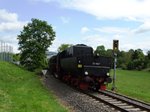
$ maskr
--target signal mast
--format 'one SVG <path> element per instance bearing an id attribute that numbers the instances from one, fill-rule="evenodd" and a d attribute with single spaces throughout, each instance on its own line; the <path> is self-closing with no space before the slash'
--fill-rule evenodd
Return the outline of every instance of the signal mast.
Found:
<path id="1" fill-rule="evenodd" d="M 115 85 L 116 79 L 116 72 L 117 58 L 117 53 L 119 46 L 119 40 L 113 40 L 113 48 L 114 62 L 114 67 L 113 78 L 112 91 L 115 91 L 116 89 L 116 83 Z"/>

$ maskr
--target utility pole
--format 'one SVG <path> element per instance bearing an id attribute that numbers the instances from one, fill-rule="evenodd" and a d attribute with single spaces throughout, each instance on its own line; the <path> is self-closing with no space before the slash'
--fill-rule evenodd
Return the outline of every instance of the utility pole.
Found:
<path id="1" fill-rule="evenodd" d="M 116 72 L 117 58 L 117 53 L 119 44 L 119 40 L 113 40 L 113 48 L 114 62 L 114 67 L 113 78 L 112 91 L 115 91 L 116 89 Z"/>

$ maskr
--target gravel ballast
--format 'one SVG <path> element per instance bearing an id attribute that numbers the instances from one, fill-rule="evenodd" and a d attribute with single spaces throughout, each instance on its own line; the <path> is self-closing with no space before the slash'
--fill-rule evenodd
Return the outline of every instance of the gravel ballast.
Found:
<path id="1" fill-rule="evenodd" d="M 43 83 L 49 90 L 53 92 L 55 96 L 59 99 L 61 103 L 67 107 L 68 107 L 71 112 L 117 112 L 114 109 L 100 102 L 95 100 L 88 96 L 76 90 L 65 84 L 59 80 L 54 78 L 52 75 L 48 75 L 47 78 L 43 77 Z"/>

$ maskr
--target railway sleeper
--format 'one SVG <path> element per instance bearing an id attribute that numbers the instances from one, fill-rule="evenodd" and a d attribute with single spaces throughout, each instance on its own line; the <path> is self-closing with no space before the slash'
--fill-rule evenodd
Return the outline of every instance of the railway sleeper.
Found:
<path id="1" fill-rule="evenodd" d="M 108 102 L 113 104 L 116 105 L 122 103 L 121 101 L 116 101 L 112 102 Z"/>
<path id="2" fill-rule="evenodd" d="M 117 102 L 117 100 L 115 99 L 107 99 L 104 101 L 111 102 L 109 103 L 113 102 Z"/>
<path id="3" fill-rule="evenodd" d="M 139 108 L 128 108 L 124 110 L 131 111 L 135 111 L 136 112 L 142 110 Z"/>
<path id="4" fill-rule="evenodd" d="M 127 105 L 123 106 L 119 106 L 122 108 L 128 109 L 129 108 L 133 108 L 135 107 L 130 105 Z"/>
<path id="5" fill-rule="evenodd" d="M 117 106 L 127 106 L 129 104 L 125 103 L 122 103 L 118 104 L 114 104 Z"/>
<path id="6" fill-rule="evenodd" d="M 112 98 L 108 97 L 104 97 L 101 99 L 108 100 L 112 100 Z"/>

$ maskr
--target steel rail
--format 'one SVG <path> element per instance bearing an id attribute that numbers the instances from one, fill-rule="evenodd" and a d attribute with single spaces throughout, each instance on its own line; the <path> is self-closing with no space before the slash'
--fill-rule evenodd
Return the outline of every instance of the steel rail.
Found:
<path id="1" fill-rule="evenodd" d="M 103 102 L 103 103 L 108 105 L 122 112 L 150 112 L 150 107 L 149 105 L 145 106 L 136 104 L 136 103 L 132 103 L 131 101 L 125 100 L 124 99 L 126 98 L 120 98 L 115 96 L 117 95 L 110 95 L 109 93 L 105 93 L 105 91 L 100 91 L 97 93 L 98 92 L 94 92 L 80 91 L 83 93 L 93 98 L 94 99 L 96 99 L 98 101 Z M 135 101 L 133 102 L 137 101 L 133 99 Z"/>
<path id="2" fill-rule="evenodd" d="M 144 102 L 131 98 L 124 95 L 123 95 L 109 91 L 99 91 L 99 93 L 113 98 L 118 100 L 119 101 L 125 102 L 126 103 L 130 105 L 132 105 L 137 108 L 141 108 L 139 109 L 144 110 L 150 112 L 150 104 Z"/>

